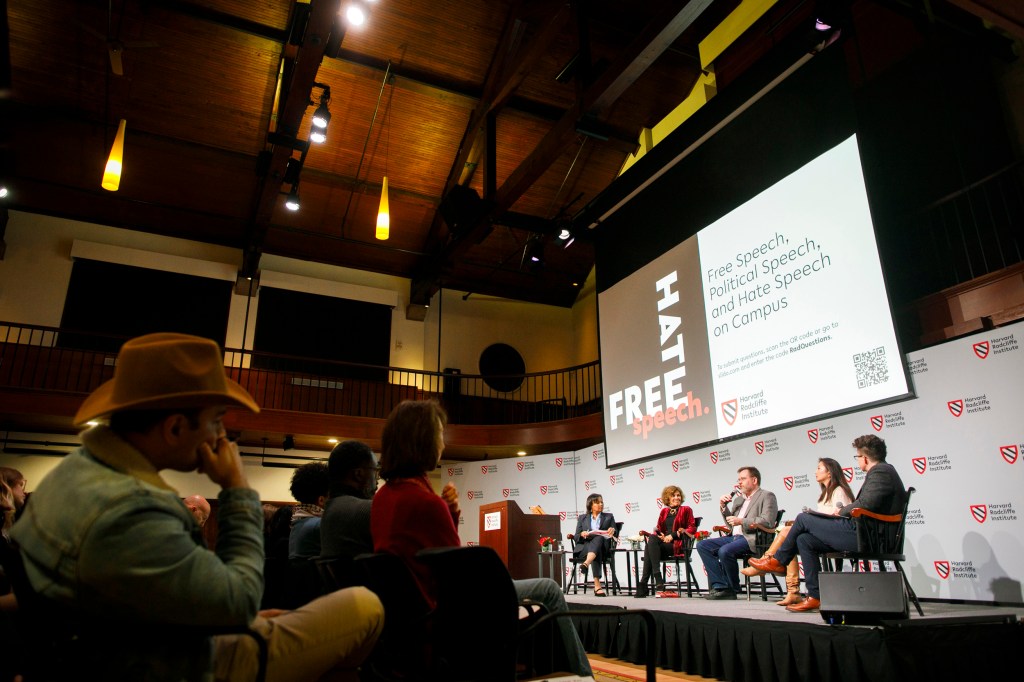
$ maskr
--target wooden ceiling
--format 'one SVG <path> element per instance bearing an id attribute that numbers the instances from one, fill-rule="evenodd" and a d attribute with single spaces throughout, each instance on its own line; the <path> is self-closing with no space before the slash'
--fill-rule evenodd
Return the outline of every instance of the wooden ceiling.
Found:
<path id="1" fill-rule="evenodd" d="M 239 269 L 258 270 L 260 254 L 270 253 L 410 278 L 412 302 L 426 303 L 438 287 L 569 307 L 593 265 L 592 246 L 582 239 L 563 250 L 555 235 L 564 222 L 608 185 L 637 145 L 641 128 L 655 124 L 687 95 L 701 72 L 696 45 L 739 2 L 589 0 L 575 4 L 537 0 L 374 0 L 363 28 L 347 27 L 337 11 L 351 0 L 109 0 L 7 0 L 13 126 L 8 140 L 10 173 L 18 185 L 9 207 L 235 247 L 246 252 Z M 325 144 L 310 144 L 299 179 L 300 211 L 292 213 L 283 206 L 292 185 L 283 180 L 288 158 L 302 158 L 313 112 L 325 91 L 329 86 L 331 119 Z M 117 193 L 101 190 L 99 181 L 118 121 L 127 120 L 123 179 Z M 386 173 L 390 185 L 391 234 L 386 243 L 373 238 L 381 184 Z M 531 268 L 522 256 L 531 236 L 545 242 L 544 268 Z M 442 202 L 456 184 L 471 188 L 444 208 Z M 114 74 L 112 51 L 124 75 Z M 556 78 L 575 59 L 575 70 Z"/>

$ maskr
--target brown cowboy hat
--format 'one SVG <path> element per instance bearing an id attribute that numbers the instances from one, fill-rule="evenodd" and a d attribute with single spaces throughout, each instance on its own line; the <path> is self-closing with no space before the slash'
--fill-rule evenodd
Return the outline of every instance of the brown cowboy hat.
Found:
<path id="1" fill-rule="evenodd" d="M 124 343 L 119 353 L 113 379 L 104 383 L 85 399 L 74 418 L 74 424 L 80 425 L 96 418 L 127 410 L 182 408 L 199 408 L 214 405 L 237 405 L 257 414 L 260 409 L 252 397 L 241 385 L 227 377 L 219 347 L 213 340 L 177 333 L 155 333 L 134 338 Z"/>

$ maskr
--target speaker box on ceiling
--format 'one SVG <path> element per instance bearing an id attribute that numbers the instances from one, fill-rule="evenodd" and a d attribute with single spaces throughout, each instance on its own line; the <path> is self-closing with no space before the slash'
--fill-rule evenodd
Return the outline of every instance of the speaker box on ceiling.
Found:
<path id="1" fill-rule="evenodd" d="M 837 625 L 846 624 L 877 624 L 884 620 L 896 620 L 909 618 L 908 602 L 901 575 L 896 571 L 878 572 L 823 572 L 818 575 L 821 601 L 820 614 L 826 623 Z"/>

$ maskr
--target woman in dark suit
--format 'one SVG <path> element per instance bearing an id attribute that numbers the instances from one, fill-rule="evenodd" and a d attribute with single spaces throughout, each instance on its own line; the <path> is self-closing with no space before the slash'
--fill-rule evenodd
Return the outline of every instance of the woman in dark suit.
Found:
<path id="1" fill-rule="evenodd" d="M 574 537 L 575 541 L 574 554 L 575 560 L 580 563 L 581 571 L 586 574 L 591 564 L 595 561 L 604 561 L 609 551 L 609 538 L 614 538 L 615 528 L 614 516 L 610 513 L 603 513 L 603 497 L 598 494 L 592 494 L 587 497 L 586 506 L 587 514 L 579 517 Z M 605 593 L 601 586 L 599 572 L 594 570 L 593 578 L 594 582 L 595 596 L 604 597 Z"/>
<path id="2" fill-rule="evenodd" d="M 686 536 L 692 537 L 696 531 L 696 523 L 691 508 L 682 504 L 684 497 L 682 490 L 678 486 L 671 485 L 664 488 L 661 497 L 664 506 L 661 511 L 654 532 L 647 535 L 642 574 L 635 597 L 643 598 L 648 596 L 648 584 L 653 572 L 658 593 L 665 590 L 664 578 L 661 572 L 660 561 L 680 552 L 682 543 Z"/>

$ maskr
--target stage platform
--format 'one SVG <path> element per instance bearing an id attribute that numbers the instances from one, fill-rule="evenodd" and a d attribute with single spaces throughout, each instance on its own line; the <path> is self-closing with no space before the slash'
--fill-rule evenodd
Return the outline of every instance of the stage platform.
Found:
<path id="1" fill-rule="evenodd" d="M 733 682 L 768 682 L 775 681 L 926 682 L 977 678 L 986 673 L 1000 674 L 1019 667 L 1014 656 L 1024 651 L 1024 608 L 923 602 L 924 618 L 912 610 L 912 618 L 871 626 L 827 625 L 818 613 L 794 614 L 774 604 L 775 597 L 764 603 L 757 594 L 750 602 L 742 594 L 737 601 L 709 601 L 699 597 L 670 599 L 636 599 L 626 596 L 599 598 L 582 594 L 565 596 L 570 610 L 615 609 L 646 609 L 654 615 L 657 625 L 658 667 Z M 637 664 L 645 663 L 646 626 L 641 618 L 604 619 L 579 616 L 573 618 L 587 651 Z"/>

